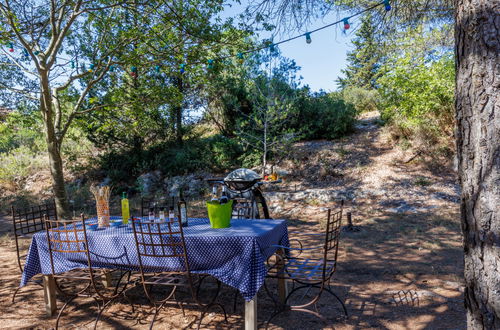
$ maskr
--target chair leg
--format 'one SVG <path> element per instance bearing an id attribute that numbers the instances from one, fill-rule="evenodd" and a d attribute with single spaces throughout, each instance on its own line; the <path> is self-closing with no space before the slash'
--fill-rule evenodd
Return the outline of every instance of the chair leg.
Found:
<path id="1" fill-rule="evenodd" d="M 270 322 L 278 315 L 286 311 L 288 311 L 290 310 L 288 306 L 285 306 L 285 307 L 281 309 L 277 309 L 266 322 L 265 325 L 265 329 L 267 330 L 269 327 Z"/>
<path id="2" fill-rule="evenodd" d="M 150 328 L 148 329 L 152 330 L 153 326 L 154 323 L 159 312 L 164 306 L 167 301 L 165 301 L 162 303 L 158 306 L 159 307 L 155 306 L 155 312 L 153 316 L 153 318 L 150 324 Z"/>
<path id="3" fill-rule="evenodd" d="M 213 306 L 216 306 L 220 308 L 224 315 L 224 320 L 226 324 L 228 322 L 227 318 L 227 314 L 222 304 L 216 303 L 213 302 L 205 306 L 202 306 L 203 308 L 202 312 L 201 312 L 199 320 L 197 325 L 197 329 L 200 329 L 202 321 L 208 311 L 209 308 Z"/>
<path id="4" fill-rule="evenodd" d="M 59 322 L 63 312 L 65 309 L 69 304 L 71 302 L 76 298 L 79 296 L 75 295 L 66 301 L 66 302 L 62 307 L 58 314 L 56 321 L 55 328 L 57 330 L 59 326 Z"/>
<path id="5" fill-rule="evenodd" d="M 127 289 L 128 285 L 130 282 L 130 280 L 132 272 L 131 271 L 127 271 L 122 273 L 121 274 L 117 281 L 114 291 L 114 295 L 121 295 Z M 119 288 L 120 284 L 125 275 L 127 275 L 127 277 L 123 285 L 123 287 L 120 291 Z"/>
<path id="6" fill-rule="evenodd" d="M 134 304 L 126 294 L 126 292 L 122 292 L 124 293 L 122 294 L 124 298 L 128 303 L 131 306 L 132 310 L 131 314 L 134 314 L 135 312 L 135 306 Z"/>
<path id="7" fill-rule="evenodd" d="M 270 297 L 274 305 L 276 311 L 277 310 L 279 309 L 279 305 L 277 300 L 274 297 L 267 286 L 266 281 L 264 281 L 263 285 L 267 295 Z"/>
<path id="8" fill-rule="evenodd" d="M 343 301 L 330 289 L 325 287 L 324 290 L 334 296 L 341 305 L 343 309 L 345 316 L 347 317 L 349 316 L 348 313 L 347 309 Z"/>
<path id="9" fill-rule="evenodd" d="M 18 289 L 17 287 L 12 296 L 12 298 L 11 303 L 14 304 L 15 300 L 15 298 L 17 294 L 21 288 L 22 287 L 18 287 Z"/>
<path id="10" fill-rule="evenodd" d="M 94 330 L 98 329 L 97 328 L 97 325 L 102 314 L 108 305 L 110 305 L 113 300 L 114 302 L 114 298 L 105 302 L 103 302 L 103 304 L 102 309 L 100 306 L 99 310 L 94 326 Z"/>

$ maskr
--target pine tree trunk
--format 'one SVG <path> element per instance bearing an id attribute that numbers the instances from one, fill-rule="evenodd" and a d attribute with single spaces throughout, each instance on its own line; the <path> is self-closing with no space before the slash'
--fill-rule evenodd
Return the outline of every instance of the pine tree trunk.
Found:
<path id="1" fill-rule="evenodd" d="M 461 220 L 464 237 L 465 285 L 465 305 L 467 313 L 468 329 L 500 329 L 500 102 L 500 0 L 456 0 L 456 62 L 457 68 L 456 87 L 457 148 L 459 163 L 459 175 L 462 188 L 461 211 Z"/>
<path id="2" fill-rule="evenodd" d="M 42 88 L 42 93 L 40 99 L 40 108 L 45 128 L 45 133 L 49 158 L 49 165 L 52 178 L 52 185 L 57 211 L 60 218 L 63 218 L 70 215 L 68 201 L 64 181 L 63 165 L 60 150 L 60 144 L 57 138 L 53 121 L 52 100 L 47 76 L 42 74 L 41 82 Z"/>

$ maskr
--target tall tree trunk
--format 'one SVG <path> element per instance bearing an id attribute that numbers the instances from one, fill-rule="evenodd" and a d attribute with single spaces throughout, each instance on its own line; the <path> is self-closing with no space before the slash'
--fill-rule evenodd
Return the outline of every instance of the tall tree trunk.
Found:
<path id="1" fill-rule="evenodd" d="M 45 128 L 45 135 L 47 144 L 47 148 L 49 156 L 49 165 L 52 178 L 52 184 L 58 216 L 65 217 L 69 215 L 69 206 L 64 181 L 63 165 L 60 150 L 61 147 L 56 134 L 54 125 L 53 116 L 52 99 L 50 91 L 48 76 L 43 73 L 41 79 L 42 91 L 40 99 L 40 106 Z"/>
<path id="2" fill-rule="evenodd" d="M 456 23 L 455 33 L 456 41 L 456 106 L 457 130 L 457 148 L 459 163 L 459 175 L 462 188 L 461 209 L 461 218 L 464 241 L 465 280 L 466 288 L 464 292 L 468 329 L 500 329 L 500 102 L 500 0 L 456 0 Z"/>

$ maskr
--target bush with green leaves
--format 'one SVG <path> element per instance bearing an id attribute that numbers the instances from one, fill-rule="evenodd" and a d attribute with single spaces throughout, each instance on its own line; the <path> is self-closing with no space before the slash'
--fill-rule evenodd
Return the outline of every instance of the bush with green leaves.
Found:
<path id="1" fill-rule="evenodd" d="M 380 96 L 377 90 L 373 89 L 367 89 L 359 87 L 353 86 L 346 86 L 342 91 L 345 102 L 352 104 L 355 108 L 358 113 L 374 111 L 378 110 L 379 105 L 380 101 Z"/>
<path id="2" fill-rule="evenodd" d="M 48 159 L 39 153 L 34 152 L 27 146 L 24 145 L 4 153 L 0 154 L 1 159 L 0 164 L 0 182 L 3 182 L 12 184 L 16 184 L 22 181 L 32 174 L 42 170 L 48 169 Z"/>
<path id="3" fill-rule="evenodd" d="M 302 93 L 297 102 L 295 120 L 290 128 L 295 130 L 300 133 L 302 139 L 332 139 L 340 137 L 351 131 L 355 121 L 356 111 L 353 105 L 345 101 L 339 92 L 326 93 L 321 92 L 319 93 Z"/>
<path id="4" fill-rule="evenodd" d="M 382 118 L 393 126 L 396 137 L 400 137 L 415 141 L 428 147 L 440 144 L 440 140 L 452 137 L 454 124 L 454 61 L 451 53 L 446 53 L 436 59 L 428 60 L 416 60 L 408 55 L 397 59 L 391 70 L 378 80 L 382 99 Z"/>
<path id="5" fill-rule="evenodd" d="M 6 116 L 4 121 L 0 123 L 0 153 L 8 152 L 22 146 L 27 146 L 33 152 L 45 150 L 45 140 L 42 132 L 43 126 L 39 117 L 38 113 L 34 114 L 30 113 L 23 113 L 19 111 L 12 111 Z"/>
<path id="6" fill-rule="evenodd" d="M 113 183 L 125 183 L 134 181 L 137 177 L 144 173 L 157 170 L 166 176 L 184 175 L 190 173 L 198 171 L 224 171 L 241 165 L 239 159 L 243 152 L 239 143 L 234 139 L 230 139 L 220 135 L 214 135 L 207 138 L 196 138 L 184 141 L 183 145 L 178 145 L 173 142 L 166 142 L 157 144 L 139 151 L 122 150 L 120 151 L 115 150 L 105 154 L 98 160 L 98 167 L 111 179 Z"/>

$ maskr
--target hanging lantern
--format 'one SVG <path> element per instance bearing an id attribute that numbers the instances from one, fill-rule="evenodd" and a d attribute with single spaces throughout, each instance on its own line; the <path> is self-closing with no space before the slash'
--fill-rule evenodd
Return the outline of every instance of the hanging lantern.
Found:
<path id="1" fill-rule="evenodd" d="M 385 8 L 386 11 L 390 11 L 392 8 L 390 4 L 390 0 L 384 0 L 384 4 Z"/>
<path id="2" fill-rule="evenodd" d="M 186 64 L 182 63 L 181 65 L 180 63 L 180 70 L 179 70 L 182 75 L 185 71 L 185 68 Z"/>
<path id="3" fill-rule="evenodd" d="M 137 76 L 137 67 L 133 66 L 131 67 L 131 71 L 130 75 L 134 78 L 137 78 L 138 74 Z"/>
<path id="4" fill-rule="evenodd" d="M 14 46 L 12 42 L 9 42 L 9 52 L 14 52 Z"/>
<path id="5" fill-rule="evenodd" d="M 306 42 L 308 44 L 310 44 L 312 41 L 311 36 L 309 32 L 307 32 L 306 34 L 305 32 Z"/>
<path id="6" fill-rule="evenodd" d="M 95 67 L 95 65 L 94 64 L 90 64 L 89 68 L 89 72 L 93 72 L 93 71 Z"/>
<path id="7" fill-rule="evenodd" d="M 160 65 L 156 65 L 155 68 L 155 72 L 159 73 L 160 71 L 160 67 L 161 69 Z"/>
<path id="8" fill-rule="evenodd" d="M 344 18 L 343 20 L 344 26 L 344 30 L 348 30 L 350 28 L 350 24 L 349 23 L 348 18 Z"/>
<path id="9" fill-rule="evenodd" d="M 239 63 L 243 63 L 244 59 L 244 57 L 243 52 L 242 54 L 241 52 L 237 54 L 237 58 Z"/>
<path id="10" fill-rule="evenodd" d="M 210 58 L 207 62 L 208 65 L 207 66 L 208 69 L 213 69 L 213 60 L 211 59 Z"/>

